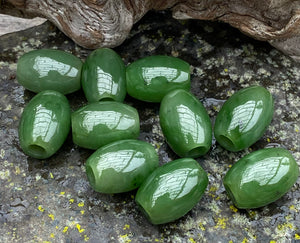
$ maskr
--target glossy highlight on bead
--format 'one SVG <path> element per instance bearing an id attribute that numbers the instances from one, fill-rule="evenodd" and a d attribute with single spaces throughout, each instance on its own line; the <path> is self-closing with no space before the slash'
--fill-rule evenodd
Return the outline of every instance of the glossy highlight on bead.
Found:
<path id="1" fill-rule="evenodd" d="M 120 56 L 116 52 L 111 49 L 107 48 L 99 48 L 101 49 L 94 50 L 87 58 L 83 65 L 82 70 L 82 87 L 88 102 L 92 102 L 108 100 L 114 101 L 123 102 L 126 95 L 126 86 L 125 65 Z"/>
<path id="2" fill-rule="evenodd" d="M 299 175 L 299 168 L 295 160 L 292 155 L 288 150 L 280 148 L 268 148 L 260 150 L 251 153 L 242 158 L 231 167 L 224 177 L 223 182 L 228 195 L 235 205 L 237 207 L 243 209 L 262 207 L 277 200 L 290 190 L 296 181 Z"/>
<path id="3" fill-rule="evenodd" d="M 71 113 L 68 101 L 60 92 L 50 90 L 52 91 L 43 91 L 32 98 L 23 111 L 19 126 L 19 137 L 20 145 L 24 152 L 26 154 L 34 158 L 43 159 L 49 158 L 51 156 L 60 148 L 66 139 L 70 129 L 70 117 Z"/>
<path id="4" fill-rule="evenodd" d="M 178 89 L 170 92 L 164 97 L 161 103 L 159 115 L 160 119 L 160 123 L 162 130 L 167 142 L 175 153 L 182 157 L 191 157 L 193 158 L 201 156 L 208 152 L 212 143 L 212 127 L 210 119 L 206 110 L 200 101 L 190 93 L 182 89 Z"/>
<path id="5" fill-rule="evenodd" d="M 25 54 L 18 60 L 17 69 L 17 79 L 20 84 L 29 90 L 37 93 L 46 90 L 55 90 L 64 94 L 68 94 L 76 91 L 80 89 L 81 85 L 80 81 L 81 75 L 82 61 L 77 57 L 69 53 L 60 50 L 48 49 L 37 50 L 31 51 Z"/>
<path id="6" fill-rule="evenodd" d="M 101 102 L 94 102 L 83 107 L 72 113 L 71 118 L 73 142 L 82 147 L 95 150 L 106 144 L 119 140 L 126 139 L 134 139 L 138 137 L 140 131 L 139 116 L 136 109 L 128 105 L 119 102 L 111 101 L 103 101 Z"/>
<path id="7" fill-rule="evenodd" d="M 237 152 L 250 146 L 260 138 L 266 130 L 272 119 L 274 108 L 274 104 L 272 96 L 268 90 L 261 86 L 252 86 L 240 90 L 231 96 L 223 105 L 216 118 L 214 129 L 214 134 L 217 141 L 221 146 L 230 151 Z"/>
<path id="8" fill-rule="evenodd" d="M 197 204 L 202 196 L 208 184 L 208 178 L 206 173 L 196 160 L 189 158 L 182 158 L 169 162 L 158 168 L 147 178 L 138 190 L 135 199 L 141 210 L 152 224 L 161 224 L 171 222 L 183 216 Z"/>
<path id="9" fill-rule="evenodd" d="M 160 102 L 165 95 L 169 92 L 176 89 L 183 89 L 189 91 L 190 89 L 190 65 L 186 62 L 178 58 L 167 56 L 158 55 L 156 56 L 151 56 L 140 59 L 132 63 L 127 67 L 126 72 L 126 79 L 127 91 L 129 95 L 135 98 L 143 101 L 154 102 Z"/>
<path id="10" fill-rule="evenodd" d="M 106 193 L 120 193 L 130 191 L 140 186 L 153 170 L 158 167 L 159 163 L 158 156 L 153 146 L 146 142 L 138 140 L 128 139 L 114 142 L 104 146 L 95 151 L 88 159 L 85 166 L 88 179 L 92 188 L 97 192 Z"/>

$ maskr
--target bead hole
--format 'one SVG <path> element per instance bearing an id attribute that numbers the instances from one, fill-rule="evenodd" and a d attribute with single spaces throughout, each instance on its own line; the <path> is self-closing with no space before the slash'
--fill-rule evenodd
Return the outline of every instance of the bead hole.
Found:
<path id="1" fill-rule="evenodd" d="M 203 155 L 207 152 L 207 148 L 203 147 L 197 147 L 192 149 L 186 153 L 186 157 L 191 157 L 193 158 L 198 157 Z"/>
<path id="2" fill-rule="evenodd" d="M 32 152 L 31 153 L 39 156 L 43 155 L 47 152 L 46 151 L 43 147 L 38 145 L 32 144 L 33 145 L 29 145 L 28 149 Z"/>

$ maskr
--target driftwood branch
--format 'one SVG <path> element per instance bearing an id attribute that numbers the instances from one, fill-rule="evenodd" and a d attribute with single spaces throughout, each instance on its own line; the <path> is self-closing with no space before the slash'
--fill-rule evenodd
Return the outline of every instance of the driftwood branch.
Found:
<path id="1" fill-rule="evenodd" d="M 173 13 L 174 18 L 181 19 L 186 19 L 191 18 L 205 20 L 216 20 L 223 21 L 237 28 L 246 34 L 260 40 L 268 41 L 274 46 L 289 55 L 300 61 L 300 0 L 294 0 L 195 0 L 79 0 L 75 1 L 55 0 L 7 0 L 17 8 L 27 13 L 43 16 L 51 21 L 67 35 L 80 45 L 84 47 L 93 49 L 104 46 L 109 47 L 119 46 L 127 37 L 134 23 L 138 21 L 146 12 L 152 9 L 156 10 L 171 9 Z"/>

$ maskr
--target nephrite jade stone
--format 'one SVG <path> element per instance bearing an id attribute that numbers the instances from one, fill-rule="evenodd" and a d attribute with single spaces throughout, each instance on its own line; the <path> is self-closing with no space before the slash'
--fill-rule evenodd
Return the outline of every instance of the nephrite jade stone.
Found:
<path id="1" fill-rule="evenodd" d="M 221 146 L 230 151 L 240 151 L 250 146 L 262 137 L 268 126 L 271 122 L 273 116 L 274 104 L 272 96 L 268 90 L 261 86 L 252 86 L 240 90 L 232 95 L 223 105 L 216 118 L 214 129 L 214 134 L 217 141 Z"/>
<path id="2" fill-rule="evenodd" d="M 140 208 L 152 224 L 161 224 L 173 221 L 183 216 L 197 204 L 202 196 L 208 184 L 208 178 L 206 173 L 196 160 L 189 158 L 182 158 L 170 162 L 156 169 L 142 184 L 138 190 L 135 199 Z"/>
<path id="3" fill-rule="evenodd" d="M 190 65 L 186 62 L 178 58 L 173 57 L 169 56 L 164 56 L 159 55 L 155 56 L 151 56 L 140 59 L 132 63 L 127 67 L 126 72 L 126 77 L 127 91 L 129 95 L 135 98 L 143 101 L 154 102 L 160 102 L 165 95 L 169 92 L 176 89 L 183 89 L 189 91 L 191 86 L 190 81 Z"/>
<path id="4" fill-rule="evenodd" d="M 82 70 L 82 86 L 85 96 L 90 103 L 93 102 L 107 100 L 123 102 L 126 95 L 126 85 L 125 64 L 117 53 L 111 49 L 107 48 L 101 48 L 92 52 L 87 58 L 83 65 Z"/>
<path id="5" fill-rule="evenodd" d="M 71 113 L 69 104 L 67 98 L 57 91 L 42 91 L 32 98 L 24 109 L 20 120 L 19 129 L 19 137 L 20 145 L 24 152 L 26 154 L 32 157 L 40 159 L 45 159 L 53 155 L 62 145 L 66 139 L 70 129 L 70 120 Z"/>
<path id="6" fill-rule="evenodd" d="M 18 60 L 17 69 L 17 79 L 20 84 L 29 90 L 37 93 L 44 90 L 55 90 L 64 94 L 68 94 L 78 90 L 82 87 L 80 81 L 81 75 L 82 61 L 77 57 L 69 53 L 59 50 L 45 49 L 31 51 L 25 54 Z"/>
<path id="7" fill-rule="evenodd" d="M 111 101 L 101 101 L 92 103 L 85 106 L 72 113 L 71 119 L 73 142 L 82 147 L 95 150 L 106 144 L 119 140 L 126 139 L 134 139 L 138 137 L 140 131 L 139 116 L 136 109 L 128 105 L 119 102 Z"/>
<path id="8" fill-rule="evenodd" d="M 97 192 L 106 193 L 120 193 L 132 190 L 140 186 L 141 184 L 159 164 L 158 156 L 153 146 L 147 142 L 130 139 L 128 140 L 122 140 L 111 143 L 100 148 L 93 153 L 88 159 L 85 166 L 88 179 L 92 188 Z"/>
<path id="9" fill-rule="evenodd" d="M 193 95 L 185 90 L 180 89 L 172 91 L 165 96 L 161 102 L 159 115 L 161 128 L 168 144 L 176 154 L 182 157 L 190 157 L 194 158 L 206 154 L 210 149 L 212 142 L 212 127 L 210 119 L 206 110 L 200 101 Z"/>
<path id="10" fill-rule="evenodd" d="M 235 205 L 237 207 L 242 209 L 262 207 L 277 200 L 290 190 L 296 181 L 299 175 L 299 168 L 291 153 L 287 150 L 280 148 L 265 148 L 267 149 L 258 150 L 247 155 L 234 164 L 229 170 L 224 178 L 223 182 L 226 190 L 229 196 Z"/>

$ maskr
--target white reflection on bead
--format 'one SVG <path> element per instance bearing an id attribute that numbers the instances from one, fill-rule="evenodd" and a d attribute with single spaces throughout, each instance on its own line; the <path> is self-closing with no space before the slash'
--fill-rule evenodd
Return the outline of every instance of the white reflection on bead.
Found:
<path id="1" fill-rule="evenodd" d="M 48 142 L 49 142 L 54 135 L 55 134 L 58 122 L 55 114 L 50 110 L 41 105 L 37 106 L 39 107 L 36 107 L 35 115 L 33 123 L 33 129 L 32 134 L 33 132 L 33 137 L 37 139 L 40 137 L 43 141 Z"/>
<path id="2" fill-rule="evenodd" d="M 254 126 L 258 123 L 257 122 L 261 115 L 263 110 L 263 102 L 262 100 L 256 101 L 252 100 L 245 103 L 237 107 L 233 110 L 231 122 L 228 130 L 233 130 L 237 128 L 239 129 L 239 131 L 244 133 L 248 131 Z"/>
<path id="3" fill-rule="evenodd" d="M 97 85 L 98 93 L 101 94 L 107 93 L 112 94 L 117 94 L 118 88 L 118 84 L 113 80 L 112 75 L 106 72 L 99 67 L 97 67 Z"/>
<path id="4" fill-rule="evenodd" d="M 142 75 L 144 80 L 147 85 L 150 85 L 155 78 L 163 77 L 165 78 L 167 82 L 178 83 L 188 80 L 188 75 L 190 75 L 186 72 L 181 71 L 175 68 L 165 67 L 143 67 L 142 70 Z"/>
<path id="5" fill-rule="evenodd" d="M 84 114 L 83 123 L 83 127 L 89 132 L 93 131 L 94 127 L 97 126 L 105 126 L 110 129 L 113 130 L 126 130 L 135 125 L 135 121 L 133 118 L 128 115 L 113 111 L 85 111 Z"/>
<path id="6" fill-rule="evenodd" d="M 43 57 L 39 56 L 35 58 L 35 59 L 33 67 L 39 74 L 39 78 L 42 78 L 47 76 L 51 73 L 49 72 L 58 72 L 60 75 L 65 76 L 72 77 L 76 77 L 78 73 L 78 70 L 75 68 L 61 62 L 59 62 L 48 57 Z"/>

